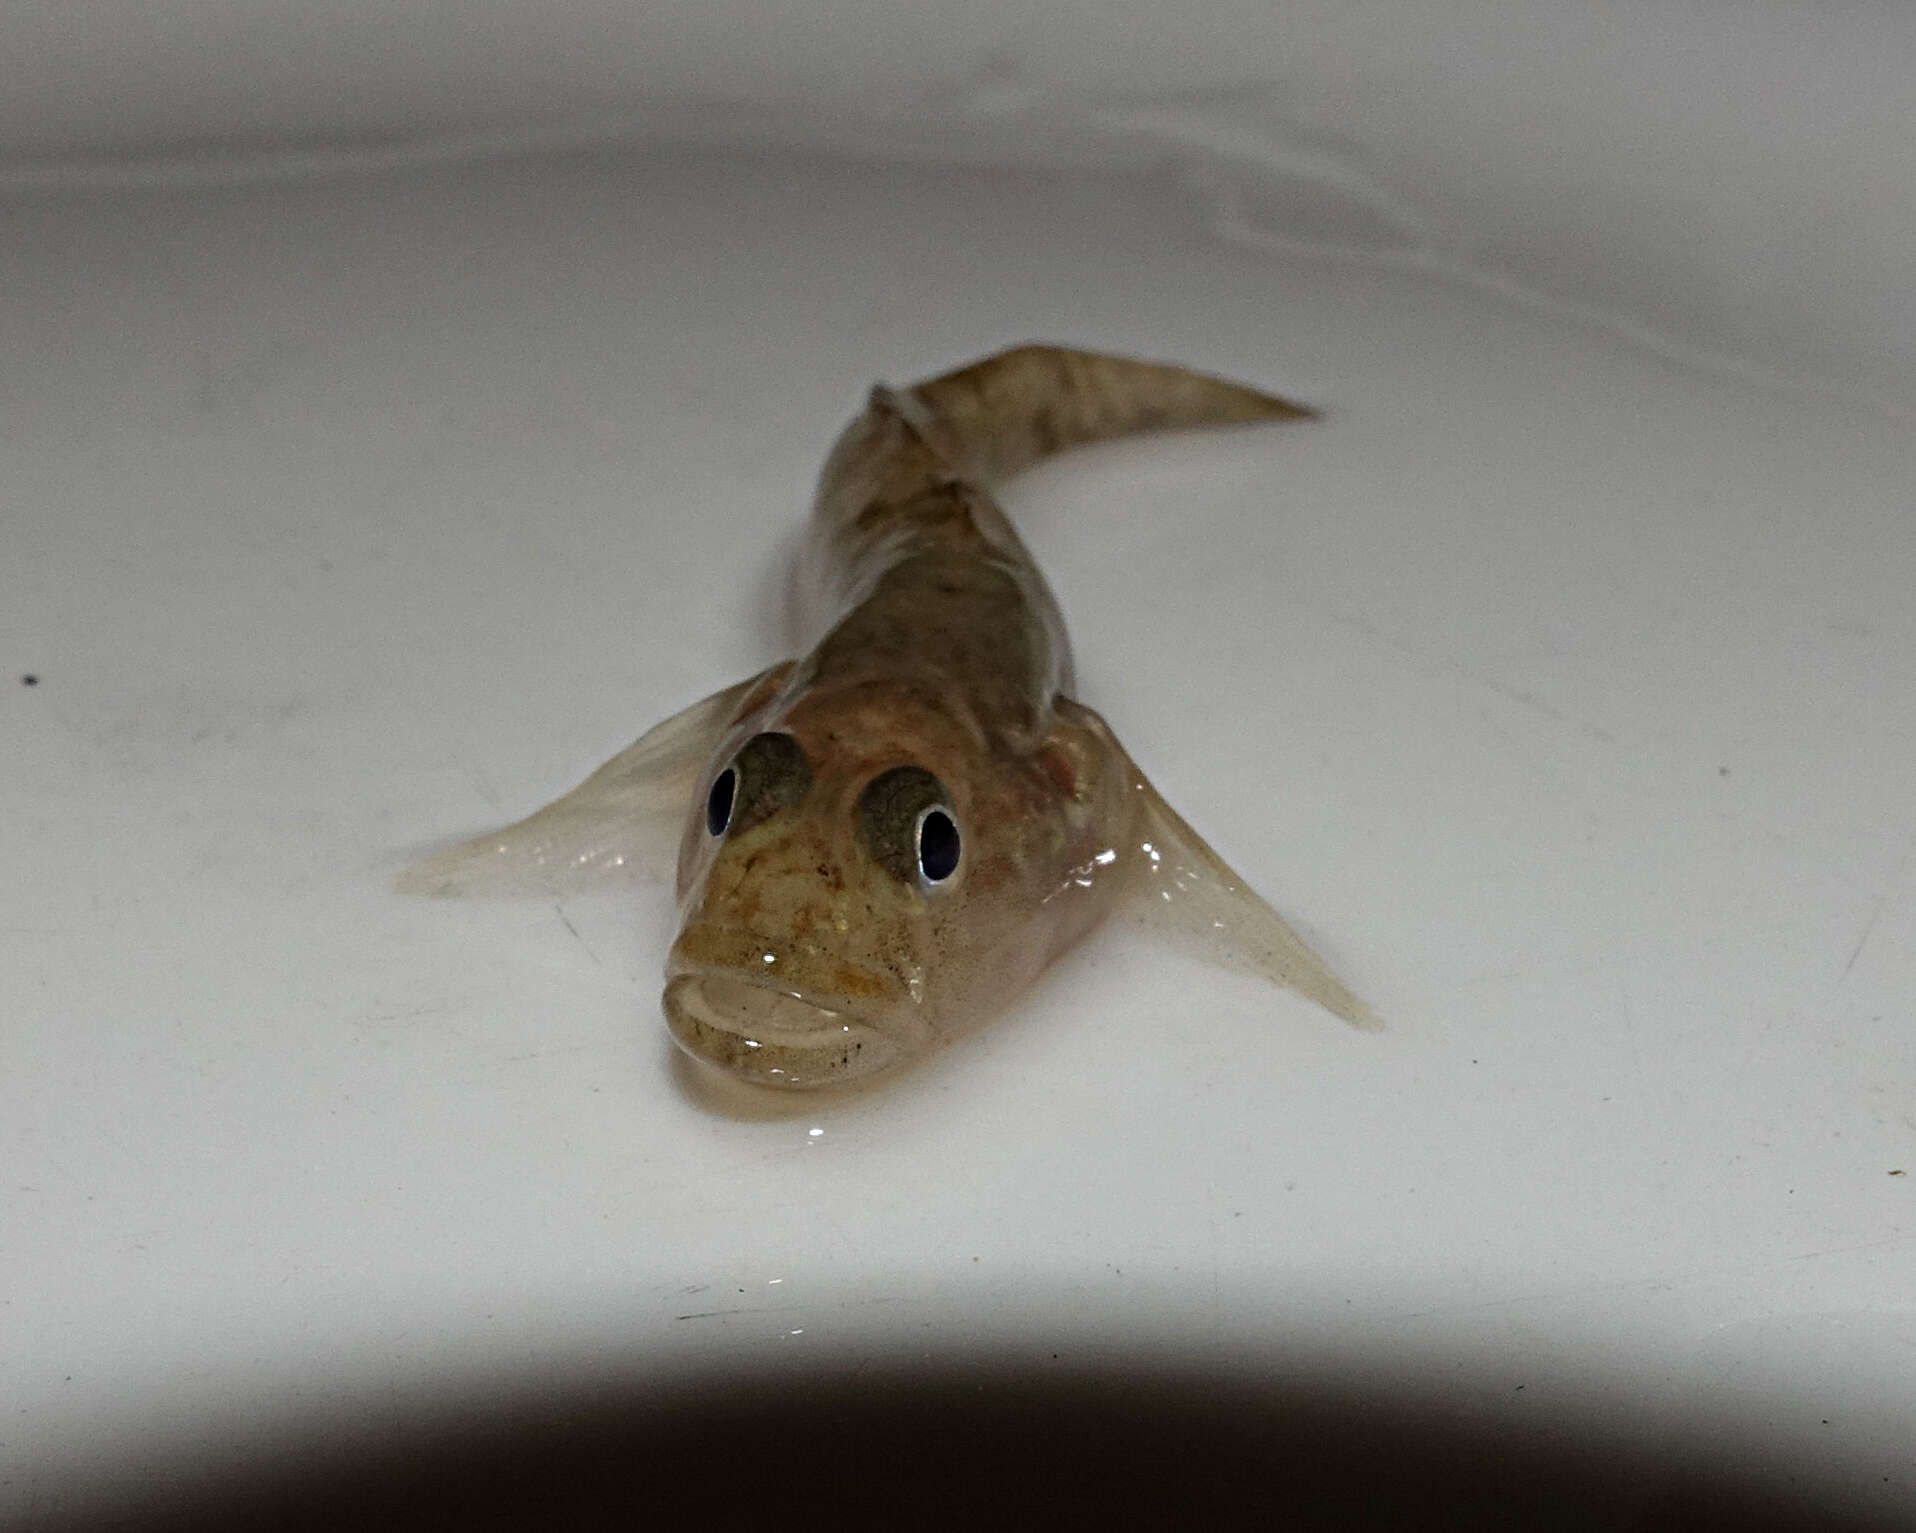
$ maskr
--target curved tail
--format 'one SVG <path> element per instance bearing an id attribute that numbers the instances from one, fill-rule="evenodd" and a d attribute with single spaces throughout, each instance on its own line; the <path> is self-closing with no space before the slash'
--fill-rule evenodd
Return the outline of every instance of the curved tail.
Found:
<path id="1" fill-rule="evenodd" d="M 968 474 L 986 483 L 1003 479 L 1048 456 L 1071 447 L 1142 431 L 1312 417 L 1311 409 L 1237 383 L 1176 366 L 1053 346 L 1030 344 L 1014 347 L 890 396 L 939 452 Z"/>
<path id="2" fill-rule="evenodd" d="M 910 548 L 942 547 L 959 552 L 990 548 L 1026 567 L 1029 593 L 1062 644 L 1061 623 L 1048 592 L 1011 524 L 990 496 L 991 485 L 1065 448 L 1142 431 L 1312 417 L 1314 411 L 1253 388 L 1171 365 L 1042 345 L 1023 345 L 900 390 L 875 388 L 867 409 L 846 426 L 826 460 L 814 504 L 816 535 L 807 545 L 798 588 L 801 632 L 819 634 Z"/>

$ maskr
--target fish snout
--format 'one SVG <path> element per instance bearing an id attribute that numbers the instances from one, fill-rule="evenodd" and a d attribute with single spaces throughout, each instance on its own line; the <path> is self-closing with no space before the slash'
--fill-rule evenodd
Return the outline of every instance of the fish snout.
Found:
<path id="1" fill-rule="evenodd" d="M 831 955 L 783 949 L 743 932 L 693 925 L 679 935 L 668 958 L 663 1006 L 668 1027 L 679 1046 L 701 1061 L 758 1084 L 799 1088 L 839 1085 L 880 1072 L 928 1046 L 931 1038 L 906 984 Z"/>

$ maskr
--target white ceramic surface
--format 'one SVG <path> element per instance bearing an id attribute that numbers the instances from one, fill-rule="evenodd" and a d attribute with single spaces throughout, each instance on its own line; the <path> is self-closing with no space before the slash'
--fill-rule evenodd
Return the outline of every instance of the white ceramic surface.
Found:
<path id="1" fill-rule="evenodd" d="M 1631 320 L 1642 333 L 1916 408 L 1916 306 L 1910 302 L 1916 154 L 1916 7 L 1876 0 L 1186 0 L 971 0 L 962 5 L 909 5 L 890 0 L 567 0 L 392 4 L 382 0 L 90 0 L 0 7 L 0 179 L 136 178 L 181 168 L 259 175 L 263 157 L 280 166 L 461 153 L 513 143 L 682 139 L 988 163 L 1177 166 L 1204 194 L 1193 216 L 1258 243 L 1328 245 L 1455 271 Z"/>
<path id="2" fill-rule="evenodd" d="M 1802 1448 L 1875 1497 L 1910 1496 L 1916 1342 L 1916 807 L 1916 538 L 1908 425 L 1861 406 L 1680 364 L 1609 332 L 1429 275 L 1234 247 L 1204 232 L 1182 191 L 1155 179 L 674 154 L 582 155 L 232 189 L 16 192 L 4 205 L 0 322 L 0 993 L 7 1063 L 0 1075 L 0 1508 L 58 1510 L 90 1475 L 259 1431 L 263 1417 L 383 1424 L 462 1376 L 554 1377 L 967 1348 L 1281 1350 L 1533 1426 L 1572 1412 L 1642 1427 L 1702 1414 Z M 1255 380 L 1328 408 L 1322 425 L 1126 444 L 1058 461 L 1006 497 L 1066 603 L 1087 692 L 1172 799 L 1334 958 L 1390 1024 L 1374 1036 L 1110 930 L 1060 968 L 1020 1011 L 884 1090 L 766 1113 L 700 1094 L 656 1017 L 667 893 L 542 905 L 402 900 L 385 883 L 410 853 L 542 803 L 667 711 L 774 658 L 788 545 L 825 446 L 874 376 L 907 379 L 1030 336 L 1137 351 Z"/>

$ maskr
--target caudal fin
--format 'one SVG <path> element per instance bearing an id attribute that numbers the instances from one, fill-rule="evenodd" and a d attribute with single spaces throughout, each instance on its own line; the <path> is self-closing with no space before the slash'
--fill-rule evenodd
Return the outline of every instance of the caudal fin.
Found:
<path id="1" fill-rule="evenodd" d="M 934 438 L 936 447 L 984 483 L 1003 479 L 1047 456 L 1071 447 L 1137 432 L 1314 416 L 1311 409 L 1247 386 L 1175 366 L 1080 350 L 1028 343 L 922 382 L 905 392 L 923 409 L 919 425 Z"/>

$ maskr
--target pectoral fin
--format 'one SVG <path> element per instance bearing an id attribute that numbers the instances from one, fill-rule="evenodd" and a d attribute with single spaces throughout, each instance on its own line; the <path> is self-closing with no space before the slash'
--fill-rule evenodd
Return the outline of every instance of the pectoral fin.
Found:
<path id="1" fill-rule="evenodd" d="M 693 807 L 701 774 L 719 740 L 754 697 L 784 674 L 788 663 L 782 664 L 712 695 L 662 721 L 569 792 L 514 825 L 437 851 L 399 873 L 394 886 L 399 893 L 441 895 L 584 892 L 644 879 L 670 879 L 684 820 Z"/>
<path id="2" fill-rule="evenodd" d="M 1377 1029 L 1383 1024 L 1245 880 L 1235 872 L 1158 792 L 1124 752 L 1102 719 L 1081 705 L 1068 704 L 1080 719 L 1102 731 L 1126 764 L 1136 809 L 1127 845 L 1117 849 L 1130 868 L 1131 885 L 1120 914 L 1221 967 L 1283 985 L 1358 1028 Z"/>

